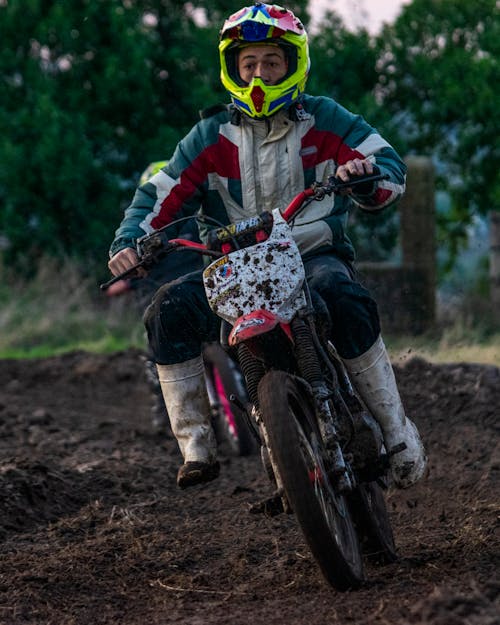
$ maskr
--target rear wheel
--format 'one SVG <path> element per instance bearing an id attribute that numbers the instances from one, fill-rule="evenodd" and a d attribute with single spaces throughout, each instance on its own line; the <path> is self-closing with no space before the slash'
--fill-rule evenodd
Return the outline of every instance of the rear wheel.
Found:
<path id="1" fill-rule="evenodd" d="M 327 472 L 325 453 L 315 420 L 315 410 L 303 385 L 290 375 L 280 371 L 269 371 L 260 382 L 258 391 L 260 410 L 266 429 L 273 458 L 276 464 L 289 502 L 298 520 L 308 544 L 326 579 L 340 591 L 359 587 L 363 580 L 363 564 L 357 535 L 345 497 L 336 493 L 331 485 Z"/>
<path id="2" fill-rule="evenodd" d="M 359 533 L 363 538 L 363 549 L 366 555 L 371 560 L 383 564 L 391 563 L 397 560 L 397 553 L 391 524 L 387 508 L 383 489 L 376 481 L 360 484 L 350 497 L 350 505 Z"/>
<path id="3" fill-rule="evenodd" d="M 232 395 L 236 396 L 243 405 L 247 402 L 246 393 L 243 382 L 236 365 L 219 344 L 214 343 L 205 347 L 203 356 L 207 370 L 205 375 L 209 377 L 206 384 L 211 386 L 209 394 L 214 412 L 214 427 L 219 444 L 228 449 L 229 453 L 236 455 L 248 455 L 255 452 L 256 446 L 253 435 L 249 429 L 246 416 L 243 410 L 230 401 Z"/>

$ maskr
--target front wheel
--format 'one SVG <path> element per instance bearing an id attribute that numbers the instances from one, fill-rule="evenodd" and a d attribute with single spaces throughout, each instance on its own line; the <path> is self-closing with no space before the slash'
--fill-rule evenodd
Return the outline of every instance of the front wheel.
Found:
<path id="1" fill-rule="evenodd" d="M 362 557 L 356 532 L 345 497 L 335 492 L 328 476 L 326 455 L 316 423 L 313 402 L 303 385 L 295 377 L 280 371 L 270 371 L 262 379 L 258 388 L 259 404 L 274 462 L 277 466 L 288 500 L 298 520 L 311 551 L 327 581 L 339 590 L 346 590 L 359 587 L 363 580 L 363 570 Z"/>

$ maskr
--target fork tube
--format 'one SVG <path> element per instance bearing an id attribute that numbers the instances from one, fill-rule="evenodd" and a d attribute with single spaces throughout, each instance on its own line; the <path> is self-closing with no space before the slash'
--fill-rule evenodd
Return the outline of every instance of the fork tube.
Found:
<path id="1" fill-rule="evenodd" d="M 265 371 L 262 363 L 253 356 L 247 346 L 242 342 L 238 347 L 238 360 L 245 379 L 245 383 L 250 401 L 258 409 L 258 392 L 257 394 L 258 385 Z"/>

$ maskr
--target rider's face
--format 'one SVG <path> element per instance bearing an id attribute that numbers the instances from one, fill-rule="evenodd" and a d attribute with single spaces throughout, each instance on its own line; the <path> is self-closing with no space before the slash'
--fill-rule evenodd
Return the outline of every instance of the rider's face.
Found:
<path id="1" fill-rule="evenodd" d="M 266 85 L 275 85 L 285 76 L 288 68 L 288 64 L 284 52 L 279 46 L 273 45 L 252 45 L 242 49 L 239 53 L 238 58 L 238 70 L 240 76 L 248 85 L 254 77 L 260 77 Z"/>

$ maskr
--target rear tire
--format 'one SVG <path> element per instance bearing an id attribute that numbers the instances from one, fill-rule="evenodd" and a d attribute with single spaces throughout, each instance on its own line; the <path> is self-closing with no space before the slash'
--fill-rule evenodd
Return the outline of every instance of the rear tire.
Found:
<path id="1" fill-rule="evenodd" d="M 231 395 L 237 396 L 243 405 L 247 404 L 246 393 L 242 379 L 238 377 L 236 366 L 231 360 L 229 356 L 219 344 L 215 343 L 206 346 L 203 353 L 204 362 L 211 380 L 218 404 L 214 421 L 214 427 L 217 439 L 222 448 L 226 447 L 231 455 L 243 456 L 255 453 L 256 447 L 254 437 L 248 426 L 246 414 L 230 400 Z"/>
<path id="2" fill-rule="evenodd" d="M 317 429 L 313 404 L 305 388 L 292 375 L 279 371 L 269 371 L 261 381 L 258 390 L 260 410 L 266 429 L 273 459 L 276 464 L 289 502 L 297 518 L 313 555 L 328 582 L 339 590 L 343 591 L 359 587 L 363 581 L 363 563 L 355 527 L 345 497 L 336 493 L 330 484 L 324 462 L 325 455 L 321 438 Z"/>
<path id="3" fill-rule="evenodd" d="M 392 528 L 386 504 L 384 491 L 376 481 L 360 484 L 349 498 L 352 514 L 358 529 L 359 535 L 363 537 L 363 550 L 369 559 L 380 564 L 388 564 L 398 559 Z"/>

